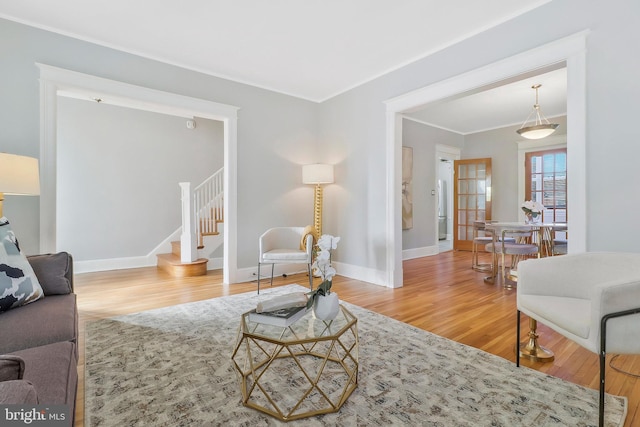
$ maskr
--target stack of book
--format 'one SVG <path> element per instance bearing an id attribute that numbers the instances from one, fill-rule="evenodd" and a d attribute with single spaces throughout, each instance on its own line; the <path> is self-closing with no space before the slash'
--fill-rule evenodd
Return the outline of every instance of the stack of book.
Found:
<path id="1" fill-rule="evenodd" d="M 290 307 L 268 312 L 258 313 L 254 310 L 249 313 L 249 321 L 266 324 L 282 327 L 286 327 L 291 325 L 304 316 L 307 312 L 306 306 L 300 307 Z"/>
<path id="2" fill-rule="evenodd" d="M 255 309 L 249 313 L 249 320 L 252 322 L 262 323 L 276 326 L 287 327 L 295 322 L 305 315 L 307 311 L 306 307 L 307 297 L 305 293 L 298 292 L 285 295 L 278 296 L 268 300 L 260 302 Z"/>

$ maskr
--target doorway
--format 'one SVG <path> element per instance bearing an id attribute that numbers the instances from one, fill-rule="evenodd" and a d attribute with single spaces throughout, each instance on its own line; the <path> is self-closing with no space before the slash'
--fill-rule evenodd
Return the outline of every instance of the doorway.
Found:
<path id="1" fill-rule="evenodd" d="M 455 250 L 471 251 L 474 238 L 474 222 L 479 221 L 486 221 L 491 219 L 492 192 L 491 181 L 492 175 L 491 158 L 482 158 L 480 159 L 472 159 L 458 160 L 454 162 L 454 237 L 453 246 Z"/>
<path id="2" fill-rule="evenodd" d="M 573 249 L 577 252 L 587 251 L 586 236 L 586 149 L 584 144 L 586 131 L 586 32 L 582 32 L 472 71 L 425 87 L 386 101 L 387 113 L 387 199 L 386 244 L 387 256 L 386 287 L 401 287 L 403 283 L 402 260 L 402 243 L 399 217 L 401 210 L 399 193 L 400 177 L 400 161 L 402 138 L 402 113 L 414 111 L 428 104 L 472 91 L 477 91 L 501 81 L 507 81 L 553 64 L 565 64 L 567 69 L 567 114 L 570 119 L 567 124 L 567 161 L 572 165 L 567 177 L 569 198 L 568 203 L 579 213 L 572 218 L 572 238 L 575 238 Z"/>
<path id="3" fill-rule="evenodd" d="M 449 220 L 451 217 L 452 211 L 449 206 L 449 202 L 452 198 L 451 192 L 452 174 L 452 166 L 450 161 L 446 159 L 441 159 L 438 175 L 437 193 L 438 195 L 438 222 L 437 233 L 439 252 L 444 252 L 453 249 L 449 224 Z"/>
<path id="4" fill-rule="evenodd" d="M 57 137 L 57 106 L 58 96 L 62 93 L 68 94 L 73 93 L 86 97 L 109 98 L 114 105 L 125 106 L 187 117 L 200 117 L 224 122 L 224 134 L 224 209 L 225 215 L 223 252 L 223 282 L 227 285 L 236 281 L 237 271 L 237 159 L 237 107 L 151 89 L 80 73 L 43 64 L 36 63 L 40 71 L 41 134 L 40 147 L 41 192 L 40 201 L 40 253 L 48 253 L 56 251 L 57 243 L 56 235 L 57 211 L 56 183 L 57 169 L 56 155 Z"/>
<path id="5" fill-rule="evenodd" d="M 437 180 L 436 185 L 438 201 L 435 214 L 436 222 L 438 254 L 439 253 L 453 250 L 454 204 L 454 161 L 460 160 L 460 148 L 438 144 L 436 147 L 436 157 L 435 162 L 437 173 L 436 178 Z"/>

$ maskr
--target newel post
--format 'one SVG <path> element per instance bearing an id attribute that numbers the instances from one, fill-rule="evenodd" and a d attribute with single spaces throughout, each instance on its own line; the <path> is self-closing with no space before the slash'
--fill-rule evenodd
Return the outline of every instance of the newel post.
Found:
<path id="1" fill-rule="evenodd" d="M 197 257 L 196 230 L 194 222 L 192 194 L 190 187 L 190 182 L 179 182 L 181 189 L 182 213 L 182 232 L 180 240 L 181 254 L 181 262 L 186 263 L 195 261 Z"/>

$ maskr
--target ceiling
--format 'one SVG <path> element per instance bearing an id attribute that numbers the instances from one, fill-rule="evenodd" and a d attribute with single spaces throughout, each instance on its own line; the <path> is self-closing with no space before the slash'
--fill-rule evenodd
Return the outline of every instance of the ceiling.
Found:
<path id="1" fill-rule="evenodd" d="M 566 115 L 567 73 L 563 64 L 558 64 L 561 68 L 550 71 L 542 70 L 534 71 L 526 75 L 516 77 L 508 82 L 502 82 L 489 88 L 481 88 L 473 93 L 461 94 L 457 97 L 428 105 L 422 109 L 405 115 L 426 124 L 464 135 L 515 125 L 521 126 L 533 109 L 535 101 L 535 90 L 531 88 L 535 84 L 541 84 L 538 99 L 541 111 L 548 119 Z M 536 118 L 533 114 L 527 121 L 528 125 Z"/>
<path id="2" fill-rule="evenodd" d="M 398 0 L 189 0 L 183 1 L 161 0 L 149 1 L 111 0 L 103 2 L 80 0 L 0 0 L 0 17 L 193 70 L 314 101 L 320 102 L 447 47 L 524 13 L 552 0 Z M 552 92 L 543 90 L 540 97 L 543 105 Z M 462 122 L 460 106 L 450 106 Z M 486 109 L 487 101 L 480 98 L 471 98 Z M 533 104 L 533 91 L 529 89 L 529 99 L 523 100 L 527 104 Z"/>

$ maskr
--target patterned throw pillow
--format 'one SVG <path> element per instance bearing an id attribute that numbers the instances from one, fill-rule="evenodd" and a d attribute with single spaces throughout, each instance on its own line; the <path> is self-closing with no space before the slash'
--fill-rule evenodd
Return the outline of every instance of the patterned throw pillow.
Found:
<path id="1" fill-rule="evenodd" d="M 18 307 L 35 301 L 43 297 L 44 293 L 37 279 L 31 266 L 19 247 L 18 242 L 6 218 L 2 217 L 0 220 L 0 313 L 7 311 L 12 308 Z"/>

